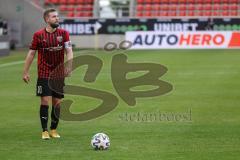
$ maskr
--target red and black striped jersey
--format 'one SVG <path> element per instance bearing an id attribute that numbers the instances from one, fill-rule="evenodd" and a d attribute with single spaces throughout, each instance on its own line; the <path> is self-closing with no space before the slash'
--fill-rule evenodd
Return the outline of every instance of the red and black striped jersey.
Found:
<path id="1" fill-rule="evenodd" d="M 64 51 L 66 47 L 70 45 L 69 33 L 65 30 L 57 28 L 53 33 L 50 33 L 46 31 L 46 27 L 34 33 L 32 42 L 29 48 L 32 50 L 37 50 L 38 52 L 38 78 L 49 78 L 50 73 L 59 65 L 64 63 Z"/>

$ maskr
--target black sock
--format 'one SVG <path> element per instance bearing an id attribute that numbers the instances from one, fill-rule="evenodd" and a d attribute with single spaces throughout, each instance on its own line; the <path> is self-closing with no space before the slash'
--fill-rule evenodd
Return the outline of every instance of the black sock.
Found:
<path id="1" fill-rule="evenodd" d="M 51 119 L 51 127 L 49 128 L 53 129 L 56 129 L 58 125 L 59 121 L 60 111 L 60 105 L 56 105 L 58 106 L 52 106 Z"/>
<path id="2" fill-rule="evenodd" d="M 43 131 L 47 131 L 48 129 L 47 130 L 48 116 L 48 110 L 49 106 L 47 105 L 41 105 L 40 108 L 40 116 L 41 124 Z"/>

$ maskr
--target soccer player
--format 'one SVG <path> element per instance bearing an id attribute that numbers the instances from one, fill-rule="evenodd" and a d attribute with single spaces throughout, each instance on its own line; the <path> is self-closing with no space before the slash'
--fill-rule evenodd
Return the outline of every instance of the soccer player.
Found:
<path id="1" fill-rule="evenodd" d="M 37 50 L 38 52 L 38 61 L 37 65 L 38 69 L 38 76 L 36 88 L 36 95 L 40 97 L 41 102 L 40 107 L 40 119 L 43 132 L 42 133 L 42 139 L 50 139 L 50 137 L 55 138 L 60 138 L 60 136 L 56 130 L 59 122 L 60 108 L 60 103 L 62 98 L 64 98 L 64 95 L 55 91 L 49 86 L 48 81 L 50 74 L 57 66 L 64 63 L 64 53 L 66 50 L 66 57 L 69 62 L 73 57 L 72 47 L 71 42 L 69 38 L 69 33 L 65 30 L 59 28 L 59 17 L 57 11 L 54 9 L 47 9 L 43 15 L 44 20 L 48 26 L 34 33 L 32 42 L 29 48 L 29 51 L 25 60 L 25 62 L 23 74 L 23 78 L 24 82 L 29 83 L 30 79 L 29 70 Z M 48 126 L 47 128 L 48 120 L 48 114 L 49 104 L 52 100 L 51 121 L 50 132 L 48 132 Z"/>

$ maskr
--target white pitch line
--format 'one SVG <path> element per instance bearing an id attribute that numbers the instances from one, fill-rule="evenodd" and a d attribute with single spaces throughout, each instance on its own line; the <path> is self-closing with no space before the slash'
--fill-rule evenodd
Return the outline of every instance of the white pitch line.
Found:
<path id="1" fill-rule="evenodd" d="M 17 61 L 8 63 L 0 64 L 0 68 L 11 66 L 19 64 L 23 64 L 25 62 L 23 61 Z"/>
<path id="2" fill-rule="evenodd" d="M 8 63 L 0 64 L 0 68 L 2 68 L 16 65 L 20 64 L 24 64 L 26 62 L 24 61 L 16 61 Z M 34 59 L 33 63 L 35 61 Z"/>
<path id="3" fill-rule="evenodd" d="M 23 60 L 21 61 L 16 61 L 8 63 L 0 64 L 0 68 L 2 68 L 6 67 L 20 64 L 24 64 L 26 62 Z M 73 53 L 85 54 L 87 53 L 91 53 L 94 51 L 90 50 L 83 50 L 81 51 L 77 51 Z M 32 61 L 34 62 L 37 60 Z M 79 54 L 74 54 L 77 55 Z"/>

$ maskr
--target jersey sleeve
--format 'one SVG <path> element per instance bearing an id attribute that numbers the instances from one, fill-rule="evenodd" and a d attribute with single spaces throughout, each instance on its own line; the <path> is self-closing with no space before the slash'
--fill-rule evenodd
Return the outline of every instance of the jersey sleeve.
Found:
<path id="1" fill-rule="evenodd" d="M 69 35 L 69 32 L 66 31 L 65 33 L 64 40 L 64 47 L 67 48 L 71 48 L 72 46 Z"/>
<path id="2" fill-rule="evenodd" d="M 32 41 L 29 47 L 29 49 L 33 50 L 37 50 L 38 48 L 38 40 L 36 32 L 33 36 Z"/>

